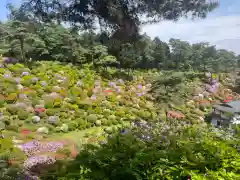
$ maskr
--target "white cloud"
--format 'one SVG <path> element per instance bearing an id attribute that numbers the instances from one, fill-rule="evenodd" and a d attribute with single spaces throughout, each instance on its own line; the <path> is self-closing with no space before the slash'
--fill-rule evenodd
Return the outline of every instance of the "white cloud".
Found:
<path id="1" fill-rule="evenodd" d="M 240 54 L 240 46 L 235 48 L 231 42 L 234 42 L 234 45 L 240 44 L 240 16 L 234 15 L 236 16 L 229 16 L 211 17 L 207 19 L 201 20 L 196 20 L 194 21 L 183 19 L 177 22 L 163 21 L 157 24 L 149 25 L 142 27 L 142 32 L 146 32 L 149 36 L 153 38 L 157 36 L 162 40 L 167 42 L 171 38 L 176 38 L 187 41 L 191 43 L 200 42 L 208 42 L 215 45 L 220 48 L 224 48 L 235 51 L 235 52 Z"/>

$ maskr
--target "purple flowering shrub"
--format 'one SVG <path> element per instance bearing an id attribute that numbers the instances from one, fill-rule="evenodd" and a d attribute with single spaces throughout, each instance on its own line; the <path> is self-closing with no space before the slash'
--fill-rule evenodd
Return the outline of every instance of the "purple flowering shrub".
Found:
<path id="1" fill-rule="evenodd" d="M 205 88 L 207 92 L 212 93 L 216 93 L 218 89 L 220 84 L 219 83 L 216 79 L 209 77 L 207 79 Z"/>
<path id="2" fill-rule="evenodd" d="M 23 163 L 24 168 L 29 169 L 33 168 L 38 165 L 53 164 L 57 161 L 56 160 L 54 157 L 47 155 L 34 155 L 36 156 L 32 156 L 27 159 L 24 163 L 24 165 Z"/>
<path id="3" fill-rule="evenodd" d="M 28 156 L 36 155 L 37 153 L 46 152 L 57 152 L 57 150 L 63 148 L 64 146 L 64 144 L 60 142 L 52 142 L 42 143 L 39 141 L 31 141 L 24 144 L 20 145 L 19 144 L 19 148 Z"/>
<path id="4" fill-rule="evenodd" d="M 15 64 L 19 62 L 19 60 L 15 58 L 7 57 L 3 57 L 3 63 L 6 64 Z"/>
<path id="5" fill-rule="evenodd" d="M 27 169 L 30 169 L 39 165 L 45 165 L 54 164 L 56 161 L 55 156 L 48 154 L 49 153 L 55 153 L 59 150 L 64 148 L 64 143 L 62 142 L 53 142 L 55 141 L 49 142 L 42 142 L 34 140 L 23 144 L 17 145 L 15 146 L 17 147 L 28 157 L 24 162 L 23 166 Z"/>

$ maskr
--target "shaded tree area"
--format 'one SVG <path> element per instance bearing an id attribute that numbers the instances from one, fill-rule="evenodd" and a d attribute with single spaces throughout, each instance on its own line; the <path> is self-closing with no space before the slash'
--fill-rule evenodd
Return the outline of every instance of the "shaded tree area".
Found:
<path id="1" fill-rule="evenodd" d="M 75 161 L 67 162 L 66 161 L 58 162 L 52 169 L 42 173 L 42 179 L 53 180 L 56 176 L 60 179 L 86 179 L 97 180 L 101 179 L 112 180 L 121 180 L 125 179 L 140 180 L 146 179 L 179 180 L 185 180 L 189 179 L 204 180 L 212 179 L 216 180 L 221 179 L 239 179 L 239 162 L 240 158 L 237 144 L 239 141 L 237 136 L 229 138 L 229 132 L 221 132 L 205 126 L 189 126 L 182 122 L 176 121 L 167 123 L 162 121 L 160 125 L 151 126 L 151 130 L 144 127 L 137 130 L 133 129 L 120 134 L 116 134 L 108 138 L 108 142 L 101 146 L 90 144 L 84 146 L 80 154 L 76 157 Z"/>
<path id="2" fill-rule="evenodd" d="M 19 18 L 24 12 L 31 19 L 36 19 L 42 22 L 52 22 L 60 24 L 62 22 L 67 22 L 78 28 L 91 29 L 95 27 L 96 21 L 98 21 L 102 30 L 106 32 L 110 32 L 112 38 L 124 40 L 129 42 L 135 40 L 138 36 L 139 28 L 142 24 L 159 22 L 163 19 L 170 20 L 177 20 L 183 16 L 199 17 L 202 18 L 206 17 L 207 13 L 217 7 L 218 3 L 204 0 L 200 1 L 184 0 L 177 0 L 173 1 L 165 0 L 158 1 L 152 0 L 107 0 L 109 1 L 101 0 L 87 0 L 79 1 L 71 0 L 67 3 L 63 1 L 49 0 L 48 1 L 42 0 L 26 0 L 21 5 L 17 14 Z"/>

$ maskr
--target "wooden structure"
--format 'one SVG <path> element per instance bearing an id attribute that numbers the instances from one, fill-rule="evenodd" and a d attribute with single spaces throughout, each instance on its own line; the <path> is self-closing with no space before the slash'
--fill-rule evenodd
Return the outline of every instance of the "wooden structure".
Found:
<path id="1" fill-rule="evenodd" d="M 214 111 L 212 113 L 212 119 L 211 123 L 215 126 L 220 127 L 230 127 L 231 123 L 232 123 L 233 119 L 239 119 L 240 117 L 240 101 L 230 101 L 232 102 L 224 103 L 216 105 L 213 106 Z"/>

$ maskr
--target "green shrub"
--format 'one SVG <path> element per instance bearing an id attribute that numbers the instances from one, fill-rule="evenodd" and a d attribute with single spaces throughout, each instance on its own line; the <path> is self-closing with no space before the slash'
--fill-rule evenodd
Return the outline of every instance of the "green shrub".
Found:
<path id="1" fill-rule="evenodd" d="M 61 107 L 62 103 L 62 100 L 60 99 L 55 99 L 53 103 L 53 107 L 56 108 Z"/>
<path id="2" fill-rule="evenodd" d="M 15 93 L 10 93 L 10 95 L 9 93 L 5 99 L 6 102 L 8 103 L 12 103 L 16 101 L 17 99 L 17 94 Z"/>
<path id="3" fill-rule="evenodd" d="M 87 121 L 91 123 L 95 123 L 97 120 L 97 115 L 93 114 L 91 114 L 87 116 Z"/>
<path id="4" fill-rule="evenodd" d="M 108 120 L 105 118 L 103 118 L 101 119 L 102 125 L 107 126 L 108 124 Z"/>
<path id="5" fill-rule="evenodd" d="M 101 126 L 102 123 L 101 120 L 98 120 L 95 122 L 96 126 Z"/>
<path id="6" fill-rule="evenodd" d="M 29 87 L 32 83 L 32 77 L 30 76 L 24 76 L 21 81 L 21 84 L 27 87 Z"/>
<path id="7" fill-rule="evenodd" d="M 117 110 L 115 114 L 117 116 L 124 117 L 125 115 L 125 114 L 124 110 L 120 109 L 122 110 Z"/>
<path id="8" fill-rule="evenodd" d="M 108 127 L 104 129 L 106 133 L 111 134 L 113 133 L 112 127 Z"/>
<path id="9" fill-rule="evenodd" d="M 11 123 L 10 118 L 9 116 L 3 116 L 1 120 L 1 121 L 5 123 L 5 125 L 10 125 L 10 121 Z"/>
<path id="10" fill-rule="evenodd" d="M 109 109 L 104 109 L 103 111 L 103 115 L 107 117 L 107 116 L 111 114 L 111 110 Z"/>
<path id="11" fill-rule="evenodd" d="M 0 121 L 0 131 L 5 129 L 6 125 L 5 127 L 5 123 Z"/>
<path id="12" fill-rule="evenodd" d="M 48 100 L 46 101 L 45 102 L 45 108 L 54 108 L 54 100 Z"/>
<path id="13" fill-rule="evenodd" d="M 48 116 L 53 116 L 57 114 L 58 112 L 58 110 L 56 109 L 48 109 L 47 108 L 46 113 Z"/>
<path id="14" fill-rule="evenodd" d="M 6 108 L 9 113 L 13 115 L 16 114 L 17 114 L 18 110 L 18 108 L 14 105 L 7 105 Z"/>
<path id="15" fill-rule="evenodd" d="M 204 116 L 204 112 L 202 112 L 202 111 L 198 109 L 194 109 L 193 111 L 192 109 L 192 113 L 194 113 L 200 116 Z"/>
<path id="16" fill-rule="evenodd" d="M 43 118 L 47 116 L 46 110 L 45 112 L 43 112 L 39 113 L 39 117 Z"/>
<path id="17" fill-rule="evenodd" d="M 76 122 L 71 122 L 66 125 L 68 125 L 68 129 L 69 131 L 73 131 L 78 127 L 78 123 Z"/>
<path id="18" fill-rule="evenodd" d="M 74 96 L 80 96 L 82 92 L 82 89 L 78 87 L 72 87 L 70 90 L 71 94 Z"/>
<path id="19" fill-rule="evenodd" d="M 7 125 L 6 128 L 7 130 L 17 132 L 19 131 L 19 126 L 17 125 Z"/>
<path id="20" fill-rule="evenodd" d="M 119 122 L 115 119 L 111 121 L 113 125 L 117 125 Z"/>
<path id="21" fill-rule="evenodd" d="M 115 121 L 116 120 L 116 116 L 114 115 L 110 115 L 109 117 L 108 115 L 108 120 L 111 121 Z"/>
<path id="22" fill-rule="evenodd" d="M 21 120 L 26 120 L 30 115 L 30 113 L 24 110 L 19 110 L 18 113 L 18 118 Z"/>

